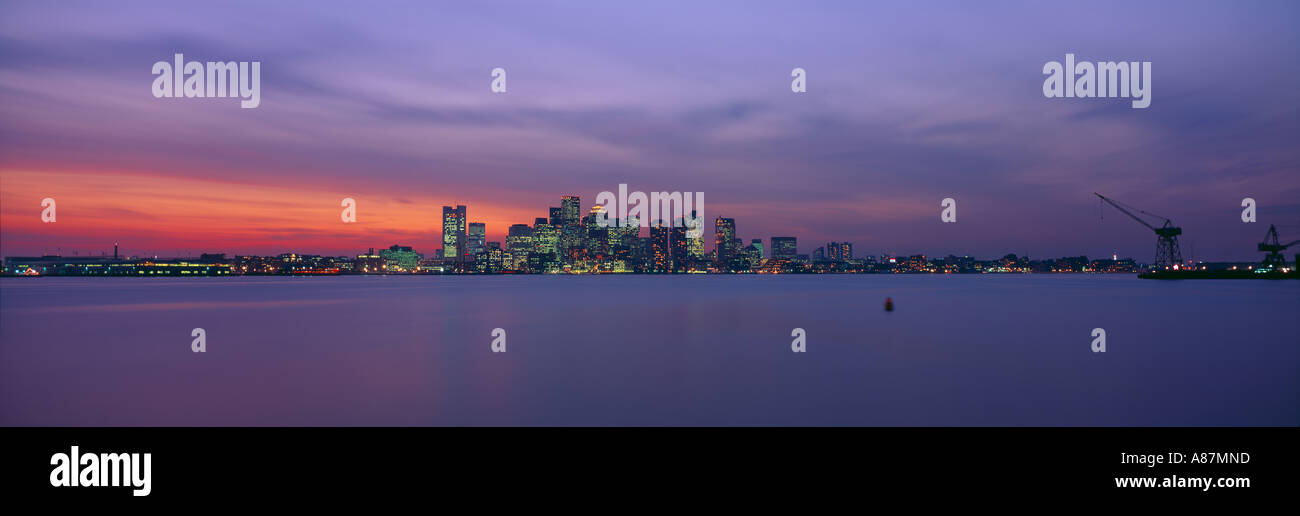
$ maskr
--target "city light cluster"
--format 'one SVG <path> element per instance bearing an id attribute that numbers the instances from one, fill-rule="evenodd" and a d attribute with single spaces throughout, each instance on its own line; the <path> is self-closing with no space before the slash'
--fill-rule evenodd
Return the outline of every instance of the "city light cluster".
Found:
<path id="1" fill-rule="evenodd" d="M 272 256 L 203 254 L 196 258 L 172 258 L 120 256 L 115 244 L 112 256 L 74 256 L 6 257 L 3 264 L 4 275 L 134 276 L 315 275 L 367 274 L 584 274 L 629 273 L 656 274 L 721 273 L 787 274 L 794 273 L 1044 273 L 1077 272 L 1134 273 L 1145 267 L 1129 259 L 1089 259 L 1083 256 L 1046 260 L 1032 260 L 1012 254 L 993 260 L 980 260 L 967 256 L 928 257 L 924 255 L 896 255 L 857 256 L 852 243 L 831 241 L 801 254 L 796 236 L 776 236 L 746 241 L 738 236 L 735 218 L 715 217 L 713 247 L 706 253 L 703 236 L 690 230 L 703 225 L 694 210 L 675 221 L 656 220 L 644 225 L 634 217 L 621 221 L 606 211 L 606 205 L 594 205 L 583 215 L 580 196 L 567 195 L 543 217 L 536 218 L 532 224 L 510 225 L 504 242 L 488 241 L 485 223 L 469 221 L 466 205 L 443 206 L 441 247 L 431 254 L 420 253 L 411 246 L 395 245 L 376 251 L 375 247 L 353 256 L 325 256 L 290 252 Z"/>

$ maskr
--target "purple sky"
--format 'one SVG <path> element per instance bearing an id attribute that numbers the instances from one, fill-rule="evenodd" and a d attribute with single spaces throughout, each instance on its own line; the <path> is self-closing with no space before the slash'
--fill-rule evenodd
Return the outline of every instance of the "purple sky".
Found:
<path id="1" fill-rule="evenodd" d="M 803 254 L 830 240 L 852 241 L 858 254 L 1111 255 L 1152 259 L 1154 235 L 1108 207 L 1102 220 L 1093 190 L 1173 219 L 1184 228 L 1184 256 L 1251 261 L 1269 223 L 1278 223 L 1286 240 L 1300 239 L 1300 3 L 1292 1 L 1196 2 L 596 2 L 6 2 L 0 8 L 0 249 L 7 256 L 98 244 L 102 235 L 89 230 L 48 235 L 36 219 L 43 194 L 30 179 L 67 173 L 221 182 L 231 190 L 308 190 L 326 199 L 320 228 L 288 215 L 269 240 L 248 241 L 216 222 L 193 228 L 186 243 L 212 251 L 355 253 L 360 237 L 334 235 L 339 197 L 376 205 L 417 205 L 428 220 L 400 215 L 365 247 L 385 247 L 397 236 L 429 255 L 438 245 L 440 205 L 469 204 L 470 220 L 489 220 L 489 236 L 504 235 L 506 222 L 530 223 L 564 194 L 580 194 L 586 210 L 598 192 L 626 183 L 635 191 L 704 191 L 706 218 L 735 217 L 742 239 L 798 236 Z M 181 101 L 152 98 L 150 66 L 179 52 L 196 61 L 262 61 L 261 107 L 241 110 L 233 99 Z M 1047 99 L 1041 94 L 1043 64 L 1069 52 L 1087 61 L 1152 61 L 1152 106 L 1132 110 L 1127 99 Z M 122 205 L 117 233 L 148 232 L 150 197 L 123 191 L 110 194 Z M 1239 219 L 1244 196 L 1259 202 L 1259 224 L 1243 224 Z M 491 94 L 489 71 L 507 68 L 509 93 Z M 789 88 L 794 66 L 808 70 L 808 93 L 795 95 Z M 940 199 L 958 200 L 958 223 L 940 223 Z M 510 211 L 489 215 L 490 206 L 509 206 Z"/>

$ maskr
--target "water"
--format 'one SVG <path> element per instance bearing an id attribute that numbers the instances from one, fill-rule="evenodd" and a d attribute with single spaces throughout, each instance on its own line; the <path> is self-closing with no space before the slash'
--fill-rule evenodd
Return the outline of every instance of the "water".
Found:
<path id="1" fill-rule="evenodd" d="M 1300 425 L 1299 281 L 1146 281 L 1127 276 L 1073 275 L 898 276 L 698 276 L 217 278 L 8 278 L 0 280 L 0 424 L 7 425 L 1010 425 L 1264 425 Z M 1099 326 L 1107 331 L 1107 353 L 1092 354 L 1090 331 Z M 191 353 L 191 329 L 207 331 L 207 353 Z M 508 353 L 491 353 L 491 331 L 505 328 Z M 791 353 L 791 331 L 806 330 L 808 353 Z M 883 311 L 884 298 L 893 297 L 895 312 Z"/>

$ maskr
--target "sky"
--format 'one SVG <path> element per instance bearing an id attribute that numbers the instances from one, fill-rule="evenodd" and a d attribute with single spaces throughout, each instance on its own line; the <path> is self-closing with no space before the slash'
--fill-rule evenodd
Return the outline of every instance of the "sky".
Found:
<path id="1" fill-rule="evenodd" d="M 795 235 L 804 254 L 829 241 L 853 241 L 856 254 L 1108 256 L 1113 253 L 1150 262 L 1155 235 L 1093 197 L 1094 191 L 1167 217 L 1183 228 L 1183 256 L 1206 260 L 1252 260 L 1271 222 L 1287 241 L 1300 236 L 1300 3 L 1292 1 L 983 2 L 588 1 L 556 2 L 5 2 L 0 5 L 0 256 L 110 252 L 115 241 L 126 254 L 196 255 L 200 252 L 345 255 L 401 243 L 431 256 L 440 245 L 442 205 L 467 204 L 469 221 L 486 222 L 489 240 L 503 240 L 508 226 L 546 216 L 562 195 L 581 195 L 584 213 L 601 190 L 704 192 L 704 218 L 733 217 L 743 240 Z M 243 110 L 236 99 L 154 98 L 152 67 L 179 52 L 196 61 L 260 61 L 261 106 Z M 1151 61 L 1151 106 L 1133 110 L 1128 99 L 1044 98 L 1042 66 L 1070 52 L 1081 61 Z M 357 223 L 342 224 L 340 201 L 357 200 Z M 507 93 L 491 92 L 492 68 L 507 70 Z M 792 68 L 807 71 L 807 93 L 791 92 Z M 957 222 L 939 220 L 943 198 L 957 200 Z M 57 222 L 42 223 L 42 198 L 57 200 Z M 1241 222 L 1241 202 L 1256 200 L 1258 223 Z"/>

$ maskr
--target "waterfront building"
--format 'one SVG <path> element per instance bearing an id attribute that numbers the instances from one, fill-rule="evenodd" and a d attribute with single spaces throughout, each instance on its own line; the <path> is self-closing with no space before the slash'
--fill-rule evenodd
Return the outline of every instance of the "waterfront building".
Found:
<path id="1" fill-rule="evenodd" d="M 467 249 L 466 205 L 453 206 L 443 206 L 442 242 L 443 246 L 443 258 L 455 261 L 462 261 Z"/>
<path id="2" fill-rule="evenodd" d="M 791 260 L 795 260 L 797 256 L 797 242 L 796 237 L 771 237 L 771 248 L 772 258 L 776 259 Z"/>

